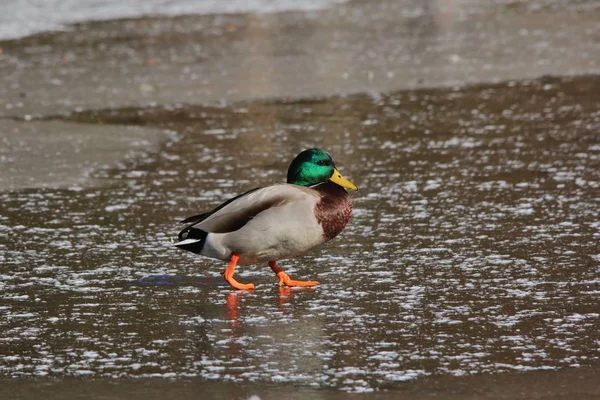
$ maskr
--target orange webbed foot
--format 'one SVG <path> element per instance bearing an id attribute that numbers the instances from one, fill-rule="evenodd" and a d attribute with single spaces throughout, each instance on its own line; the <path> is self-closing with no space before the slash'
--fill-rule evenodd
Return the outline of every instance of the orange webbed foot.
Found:
<path id="1" fill-rule="evenodd" d="M 276 261 L 269 261 L 269 265 L 274 272 L 275 272 L 279 279 L 279 286 L 298 287 L 311 287 L 315 286 L 320 283 L 316 281 L 305 281 L 293 280 L 277 265 Z"/>
<path id="2" fill-rule="evenodd" d="M 234 288 L 240 290 L 253 290 L 255 287 L 255 285 L 251 283 L 247 284 L 243 284 L 238 282 L 233 276 L 235 269 L 235 267 L 239 259 L 238 255 L 234 254 L 231 258 L 229 264 L 227 268 L 223 273 L 225 280 Z"/>
<path id="3" fill-rule="evenodd" d="M 285 272 L 282 271 L 276 274 L 279 278 L 279 286 L 283 286 L 284 285 L 290 287 L 312 287 L 317 285 L 320 283 L 317 281 L 306 281 L 294 280 L 289 277 Z"/>
<path id="4" fill-rule="evenodd" d="M 251 283 L 247 284 L 243 284 L 238 282 L 232 277 L 228 279 L 226 278 L 227 282 L 234 288 L 240 290 L 253 290 L 255 289 L 255 285 Z"/>

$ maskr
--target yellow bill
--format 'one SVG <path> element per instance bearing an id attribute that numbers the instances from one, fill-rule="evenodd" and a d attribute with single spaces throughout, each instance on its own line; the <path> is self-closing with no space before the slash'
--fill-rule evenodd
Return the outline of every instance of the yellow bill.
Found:
<path id="1" fill-rule="evenodd" d="M 357 187 L 352 183 L 341 175 L 341 174 L 338 170 L 334 168 L 334 171 L 332 175 L 329 179 L 338 185 L 348 189 L 356 191 Z"/>

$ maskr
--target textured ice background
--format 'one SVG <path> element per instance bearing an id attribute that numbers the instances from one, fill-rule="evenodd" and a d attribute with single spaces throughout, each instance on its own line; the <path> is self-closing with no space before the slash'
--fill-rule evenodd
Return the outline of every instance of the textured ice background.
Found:
<path id="1" fill-rule="evenodd" d="M 291 103 L 247 103 L 239 107 L 192 107 L 175 110 L 147 109 L 141 115 L 178 131 L 155 153 L 95 171 L 94 178 L 108 180 L 107 186 L 34 189 L 0 193 L 0 320 L 0 375 L 10 377 L 60 376 L 196 378 L 232 382 L 275 382 L 364 393 L 428 375 L 465 375 L 513 371 L 546 370 L 594 365 L 600 360 L 600 318 L 597 301 L 600 292 L 599 209 L 600 161 L 597 101 L 599 81 L 590 77 L 536 81 L 454 90 L 404 92 L 380 96 L 357 96 Z M 176 220 L 204 210 L 246 189 L 283 180 L 289 154 L 318 143 L 334 153 L 339 169 L 359 186 L 352 223 L 335 242 L 281 265 L 297 279 L 317 279 L 323 283 L 314 290 L 279 290 L 266 264 L 239 268 L 238 280 L 258 284 L 255 293 L 231 292 L 219 274 L 225 264 L 172 249 L 167 240 L 177 232 Z M 97 113 L 109 123 L 120 111 Z"/>

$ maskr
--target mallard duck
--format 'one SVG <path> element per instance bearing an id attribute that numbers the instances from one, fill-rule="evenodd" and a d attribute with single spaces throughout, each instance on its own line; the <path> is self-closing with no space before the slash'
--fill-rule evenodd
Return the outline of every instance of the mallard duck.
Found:
<path id="1" fill-rule="evenodd" d="M 226 281 L 236 289 L 249 290 L 254 288 L 253 284 L 243 284 L 236 281 L 233 276 L 236 265 L 247 265 L 266 261 L 278 277 L 280 286 L 315 286 L 319 282 L 292 280 L 277 264 L 278 260 L 301 255 L 313 247 L 329 241 L 341 232 L 351 219 L 352 201 L 346 189 L 357 190 L 356 186 L 339 173 L 330 154 L 323 150 L 315 148 L 303 151 L 291 162 L 287 174 L 287 183 L 268 186 L 251 190 L 227 201 L 209 212 L 184 219 L 181 223 L 187 225 L 179 234 L 175 246 L 197 254 L 229 262 L 223 274 Z"/>

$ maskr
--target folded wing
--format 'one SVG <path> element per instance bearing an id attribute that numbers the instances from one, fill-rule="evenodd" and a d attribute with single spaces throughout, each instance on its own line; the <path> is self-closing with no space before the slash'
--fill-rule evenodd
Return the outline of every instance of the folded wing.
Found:
<path id="1" fill-rule="evenodd" d="M 199 215 L 185 219 L 181 222 L 189 224 L 184 231 L 192 227 L 210 233 L 225 233 L 235 231 L 241 228 L 253 218 L 264 211 L 295 201 L 303 199 L 307 196 L 318 196 L 315 191 L 294 185 L 288 184 L 280 184 L 251 190 L 224 203 L 209 213 Z"/>

